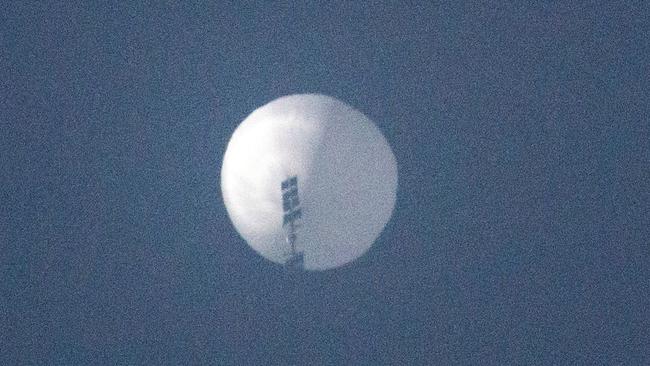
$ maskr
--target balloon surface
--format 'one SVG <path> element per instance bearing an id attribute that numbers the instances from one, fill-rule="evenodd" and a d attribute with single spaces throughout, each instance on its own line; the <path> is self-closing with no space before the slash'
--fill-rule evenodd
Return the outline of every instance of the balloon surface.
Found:
<path id="1" fill-rule="evenodd" d="M 301 215 L 297 222 L 295 248 L 304 255 L 304 270 L 326 270 L 344 265 L 363 255 L 372 245 L 390 218 L 395 204 L 397 185 L 397 169 L 396 160 L 387 141 L 378 129 L 365 115 L 337 99 L 318 94 L 302 94 L 281 97 L 255 110 L 236 129 L 227 146 L 221 172 L 222 195 L 229 215 L 236 229 L 252 248 L 264 257 L 274 262 L 285 264 L 293 252 L 287 240 L 286 210 L 281 183 L 292 177 L 296 176 Z"/>

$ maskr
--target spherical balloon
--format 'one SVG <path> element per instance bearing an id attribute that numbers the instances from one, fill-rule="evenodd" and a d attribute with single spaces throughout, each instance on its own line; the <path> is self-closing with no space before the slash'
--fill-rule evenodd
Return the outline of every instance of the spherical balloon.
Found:
<path id="1" fill-rule="evenodd" d="M 397 185 L 397 171 L 396 160 L 387 141 L 373 123 L 359 111 L 336 99 L 322 95 L 302 94 L 279 98 L 257 109 L 238 126 L 227 146 L 221 172 L 222 195 L 229 215 L 236 229 L 252 248 L 267 259 L 282 264 L 287 263 L 294 252 L 301 253 L 302 267 L 308 270 L 325 270 L 345 265 L 364 254 L 377 238 L 390 218 L 395 204 Z M 295 240 L 287 240 L 293 234 Z"/>

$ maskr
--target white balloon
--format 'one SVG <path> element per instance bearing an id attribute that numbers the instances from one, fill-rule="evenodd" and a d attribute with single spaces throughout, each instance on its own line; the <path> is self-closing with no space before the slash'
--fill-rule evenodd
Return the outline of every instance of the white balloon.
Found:
<path id="1" fill-rule="evenodd" d="M 334 98 L 313 94 L 301 94 L 279 98 L 257 109 L 238 126 L 227 146 L 221 172 L 222 195 L 229 215 L 236 229 L 252 248 L 267 259 L 284 264 L 290 257 L 291 249 L 286 239 L 287 232 L 283 225 L 283 207 L 281 182 L 292 176 L 297 176 L 302 218 L 298 223 L 296 247 L 304 256 L 304 268 L 308 270 L 324 270 L 341 266 L 354 260 L 364 254 L 374 242 L 390 218 L 395 204 L 397 185 L 397 171 L 396 160 L 388 143 L 373 123 L 359 111 Z"/>

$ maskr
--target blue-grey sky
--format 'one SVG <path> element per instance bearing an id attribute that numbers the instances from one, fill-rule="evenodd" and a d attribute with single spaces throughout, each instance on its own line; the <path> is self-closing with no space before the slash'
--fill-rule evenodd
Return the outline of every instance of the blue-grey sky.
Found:
<path id="1" fill-rule="evenodd" d="M 2 2 L 0 13 L 0 365 L 82 365 L 189 364 L 241 365 L 286 364 L 397 365 L 610 364 L 649 364 L 650 246 L 649 9 L 643 2 L 444 2 L 264 2 L 227 6 L 224 1 L 135 4 L 95 2 L 20 2 Z M 285 269 L 259 257 L 238 235 L 227 216 L 219 188 L 219 170 L 228 139 L 238 124 L 254 109 L 282 95 L 308 92 L 327 94 L 347 102 L 374 120 L 393 148 L 400 169 L 396 212 L 369 253 L 347 267 L 288 281 Z"/>

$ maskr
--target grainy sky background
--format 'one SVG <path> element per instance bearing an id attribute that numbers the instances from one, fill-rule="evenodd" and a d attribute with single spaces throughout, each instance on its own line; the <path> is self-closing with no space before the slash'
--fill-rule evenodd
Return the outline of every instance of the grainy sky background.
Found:
<path id="1" fill-rule="evenodd" d="M 0 9 L 0 364 L 86 365 L 181 364 L 345 364 L 349 365 L 510 364 L 649 364 L 650 248 L 649 7 L 642 2 L 447 2 L 286 2 L 228 5 L 221 1 L 164 3 L 22 2 L 1 3 Z M 232 227 L 220 195 L 219 172 L 226 143 L 237 125 L 255 108 L 282 95 L 304 92 L 325 93 L 347 102 L 373 119 L 393 147 L 399 166 L 399 192 L 395 214 L 374 247 L 364 257 L 344 268 L 289 281 L 283 268 L 264 260 L 249 248 Z"/>

